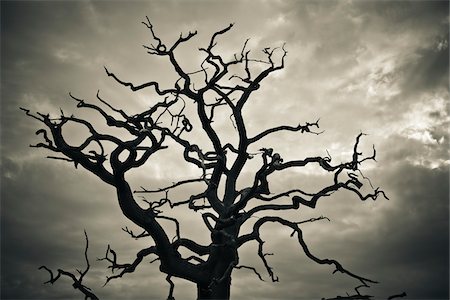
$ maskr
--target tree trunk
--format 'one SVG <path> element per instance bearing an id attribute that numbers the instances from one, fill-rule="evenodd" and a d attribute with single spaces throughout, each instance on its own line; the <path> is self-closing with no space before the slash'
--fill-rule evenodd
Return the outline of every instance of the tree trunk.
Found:
<path id="1" fill-rule="evenodd" d="M 197 299 L 200 300 L 212 299 L 217 300 L 226 300 L 230 299 L 231 275 L 233 270 L 233 266 L 239 262 L 238 254 L 235 240 L 239 229 L 237 225 L 220 228 L 222 224 L 217 223 L 211 235 L 212 241 L 215 246 L 211 249 L 209 261 L 211 265 L 212 269 L 210 273 L 209 284 L 197 284 Z"/>
<path id="2" fill-rule="evenodd" d="M 209 289 L 207 286 L 205 287 L 198 285 L 197 286 L 197 299 L 200 300 L 214 299 L 217 300 L 226 300 L 230 299 L 230 295 L 231 277 L 229 277 L 219 283 L 215 284 L 213 284 Z"/>

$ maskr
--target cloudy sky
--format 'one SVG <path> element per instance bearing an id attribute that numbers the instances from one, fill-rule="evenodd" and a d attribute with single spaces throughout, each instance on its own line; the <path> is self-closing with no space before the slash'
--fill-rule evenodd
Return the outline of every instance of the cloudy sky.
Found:
<path id="1" fill-rule="evenodd" d="M 72 289 L 70 281 L 60 280 L 54 286 L 42 285 L 49 275 L 37 269 L 40 265 L 71 270 L 83 268 L 84 228 L 89 234 L 92 269 L 84 280 L 101 297 L 107 299 L 162 299 L 167 296 L 168 287 L 156 264 L 143 263 L 135 273 L 102 287 L 108 273 L 106 264 L 94 259 L 103 256 L 108 244 L 118 251 L 120 261 L 128 262 L 151 241 L 134 241 L 119 228 L 132 225 L 121 214 L 112 189 L 92 175 L 65 162 L 45 159 L 46 151 L 27 147 L 40 140 L 33 133 L 41 127 L 35 120 L 25 117 L 18 107 L 26 107 L 34 111 L 55 113 L 60 109 L 82 115 L 69 100 L 68 93 L 94 101 L 97 90 L 109 101 L 131 113 L 149 107 L 156 96 L 150 92 L 132 93 L 117 85 L 104 74 L 103 66 L 107 66 L 122 77 L 137 83 L 156 80 L 169 87 L 175 77 L 165 60 L 147 55 L 141 45 L 151 43 L 149 31 L 140 23 L 148 16 L 163 40 L 175 41 L 181 32 L 198 30 L 198 37 L 179 48 L 177 55 L 185 69 L 196 71 L 201 60 L 198 47 L 205 46 L 211 34 L 235 22 L 233 30 L 221 38 L 217 47 L 225 56 L 239 51 L 246 38 L 250 38 L 249 46 L 256 57 L 264 47 L 285 45 L 288 52 L 285 69 L 268 78 L 244 111 L 249 130 L 253 134 L 269 127 L 284 124 L 294 125 L 320 118 L 321 136 L 284 133 L 265 141 L 263 146 L 273 146 L 286 160 L 330 153 L 336 163 L 347 159 L 351 152 L 355 137 L 361 132 L 367 133 L 362 142 L 362 150 L 369 154 L 374 143 L 377 149 L 377 163 L 368 163 L 363 169 L 374 185 L 382 187 L 390 199 L 362 202 L 349 193 L 341 192 L 321 202 L 315 210 L 305 209 L 287 215 L 292 221 L 325 214 L 331 221 L 304 225 L 304 234 L 312 252 L 321 257 L 337 258 L 347 269 L 381 282 L 363 291 L 381 298 L 406 291 L 410 299 L 448 299 L 449 265 L 449 118 L 448 1 L 203 1 L 13 1 L 1 1 L 1 299 L 79 299 L 81 295 Z M 309 262 L 285 228 L 268 225 L 262 228 L 267 250 L 276 254 L 268 258 L 281 282 L 271 283 L 256 255 L 255 244 L 241 250 L 241 263 L 255 266 L 266 278 L 262 283 L 250 272 L 238 269 L 233 273 L 232 294 L 233 299 L 317 299 L 351 293 L 358 283 L 343 276 L 331 274 L 332 269 Z M 192 169 L 180 163 L 180 153 L 174 147 L 129 178 L 134 186 L 158 187 L 191 175 Z M 326 184 L 327 177 L 313 169 L 273 177 L 273 189 L 280 191 L 300 185 L 312 190 Z M 182 218 L 182 235 L 206 241 L 208 234 L 198 214 L 180 211 L 167 212 Z M 175 297 L 187 299 L 195 297 L 195 285 L 176 280 Z M 229 114 L 223 113 L 218 125 L 225 134 L 231 134 Z M 194 191 L 193 187 L 176 193 L 174 197 Z M 80 133 L 73 129 L 70 133 L 76 141 Z"/>

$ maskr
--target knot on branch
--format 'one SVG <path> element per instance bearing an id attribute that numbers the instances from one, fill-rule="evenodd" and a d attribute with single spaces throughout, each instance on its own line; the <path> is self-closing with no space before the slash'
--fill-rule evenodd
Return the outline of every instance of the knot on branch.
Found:
<path id="1" fill-rule="evenodd" d="M 264 166 L 272 166 L 276 168 L 281 166 L 283 162 L 283 160 L 280 154 L 278 153 L 274 153 L 274 150 L 271 148 L 262 148 L 258 150 L 262 152 L 262 153 L 264 164 Z M 268 158 L 270 158 L 270 162 L 269 163 Z"/>
<path id="2" fill-rule="evenodd" d="M 193 127 L 188 118 L 184 116 L 184 117 L 181 122 L 182 122 L 183 128 L 184 130 L 188 132 L 192 131 Z"/>
<path id="3" fill-rule="evenodd" d="M 281 165 L 283 161 L 283 160 L 280 155 L 279 153 L 275 153 L 274 155 L 273 153 L 271 164 L 272 165 L 275 167 L 277 167 Z"/>

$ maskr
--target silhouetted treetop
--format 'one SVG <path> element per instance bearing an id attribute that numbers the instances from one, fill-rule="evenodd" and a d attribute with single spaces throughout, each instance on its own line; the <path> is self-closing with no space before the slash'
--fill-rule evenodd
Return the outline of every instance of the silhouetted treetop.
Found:
<path id="1" fill-rule="evenodd" d="M 375 146 L 371 155 L 364 156 L 359 149 L 364 132 L 357 135 L 348 161 L 336 163 L 329 154 L 286 160 L 273 147 L 253 148 L 259 141 L 285 131 L 316 135 L 323 134 L 319 127 L 319 120 L 310 120 L 294 125 L 282 125 L 262 130 L 249 136 L 243 110 L 254 94 L 271 74 L 284 68 L 288 52 L 284 44 L 276 48 L 266 47 L 259 56 L 248 50 L 248 40 L 244 41 L 240 51 L 228 59 L 216 51 L 216 45 L 233 27 L 233 23 L 213 33 L 207 44 L 198 50 L 203 62 L 194 70 L 186 70 L 180 65 L 177 54 L 180 45 L 186 44 L 197 35 L 197 31 L 181 34 L 171 45 L 161 40 L 148 18 L 143 23 L 149 30 L 152 40 L 144 47 L 148 54 L 166 59 L 178 77 L 171 87 L 163 88 L 156 79 L 140 83 L 129 82 L 105 66 L 105 72 L 115 83 L 134 91 L 148 89 L 155 92 L 159 98 L 152 97 L 149 108 L 136 114 L 128 114 L 125 102 L 122 109 L 114 107 L 98 93 L 94 102 L 69 94 L 77 108 L 96 112 L 107 126 L 125 131 L 127 136 L 103 132 L 87 119 L 62 113 L 56 117 L 22 108 L 24 112 L 44 126 L 36 132 L 43 140 L 32 147 L 43 148 L 53 153 L 49 158 L 68 161 L 89 171 L 116 190 L 118 203 L 125 217 L 143 230 L 137 234 L 128 228 L 122 229 L 134 239 L 148 238 L 151 242 L 147 247 L 137 252 L 135 261 L 121 264 L 116 253 L 109 245 L 102 260 L 108 262 L 110 270 L 119 272 L 108 277 L 105 284 L 133 272 L 149 257 L 160 264 L 160 271 L 168 275 L 166 279 L 170 286 L 168 299 L 173 299 L 174 284 L 171 277 L 181 278 L 197 284 L 198 299 L 229 299 L 233 269 L 246 269 L 262 280 L 266 277 L 259 271 L 260 266 L 239 265 L 239 250 L 246 243 L 256 244 L 256 253 L 271 281 L 276 282 L 278 278 L 270 264 L 261 234 L 265 224 L 274 223 L 289 228 L 306 256 L 315 263 L 332 267 L 333 273 L 339 272 L 348 276 L 364 287 L 368 287 L 376 281 L 352 272 L 336 260 L 316 256 L 303 237 L 302 224 L 330 219 L 323 216 L 302 220 L 289 220 L 279 216 L 276 212 L 297 210 L 304 206 L 315 208 L 318 202 L 341 190 L 349 191 L 361 201 L 374 200 L 381 196 L 387 198 L 382 189 L 370 187 L 370 193 L 365 193 L 362 188 L 369 181 L 359 169 L 365 162 L 376 158 Z M 185 178 L 159 188 L 132 188 L 127 180 L 127 172 L 156 162 L 151 160 L 155 153 L 168 148 L 171 143 L 179 146 L 183 160 L 197 169 L 197 174 L 186 174 Z M 302 168 L 312 166 L 331 175 L 331 183 L 311 192 L 300 186 L 277 193 L 272 193 L 270 176 L 282 171 Z M 166 211 L 181 206 L 200 213 L 201 221 L 210 236 L 210 244 L 202 244 L 181 235 L 180 221 L 168 215 Z M 85 127 L 89 133 L 83 142 L 74 147 L 63 130 L 68 123 Z M 234 128 L 235 142 L 226 141 L 212 122 L 230 117 Z M 70 276 L 87 298 L 97 299 L 81 282 L 89 269 L 89 264 L 79 279 L 59 269 L 56 278 L 50 269 L 43 267 L 51 274 L 51 284 L 62 275 Z M 180 201 L 170 198 L 171 191 L 189 184 L 196 184 L 202 189 Z M 257 166 L 251 174 L 250 184 L 240 189 L 240 179 L 250 174 L 242 171 L 251 159 Z M 198 144 L 187 134 L 194 131 L 208 140 L 208 146 Z M 166 221 L 175 225 L 175 237 L 170 239 Z M 250 232 L 240 232 L 244 224 L 250 224 Z M 192 255 L 183 257 L 181 248 L 190 250 Z M 145 195 L 145 206 L 138 203 L 140 195 Z M 228 110 L 227 114 L 217 112 L 219 108 Z M 192 79 L 201 75 L 201 83 Z M 195 107 L 193 111 L 185 109 L 187 105 Z M 194 124 L 201 124 L 201 128 L 194 128 Z"/>

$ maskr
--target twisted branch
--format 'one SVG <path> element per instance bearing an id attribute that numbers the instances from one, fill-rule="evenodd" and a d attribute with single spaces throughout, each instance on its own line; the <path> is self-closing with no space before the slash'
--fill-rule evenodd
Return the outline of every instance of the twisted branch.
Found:
<path id="1" fill-rule="evenodd" d="M 73 273 L 68 272 L 58 268 L 56 276 L 54 274 L 48 267 L 44 266 L 39 267 L 39 270 L 43 269 L 47 271 L 50 275 L 50 279 L 43 284 L 49 283 L 54 284 L 61 276 L 65 276 L 70 278 L 74 281 L 72 285 L 74 289 L 78 289 L 82 293 L 84 294 L 86 299 L 98 300 L 98 297 L 94 294 L 90 288 L 82 284 L 83 277 L 89 272 L 90 266 L 89 261 L 87 253 L 89 245 L 88 241 L 88 237 L 86 231 L 84 231 L 86 241 L 86 245 L 84 255 L 86 263 L 86 267 L 84 271 L 76 270 L 79 274 L 78 279 Z"/>
<path id="2" fill-rule="evenodd" d="M 151 254 L 155 254 L 158 255 L 156 247 L 154 246 L 140 250 L 136 255 L 136 259 L 131 263 L 121 264 L 117 262 L 117 255 L 115 251 L 108 245 L 106 252 L 105 257 L 96 259 L 99 261 L 107 260 L 111 265 L 107 267 L 110 268 L 113 274 L 116 269 L 121 270 L 119 274 L 114 275 L 110 276 L 107 276 L 106 282 L 104 284 L 105 287 L 111 280 L 123 277 L 125 274 L 134 272 L 136 268 L 142 261 L 145 257 Z"/>

